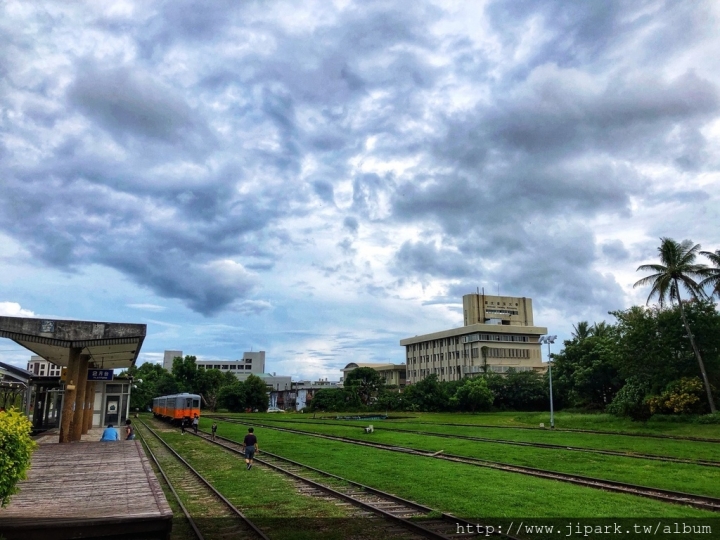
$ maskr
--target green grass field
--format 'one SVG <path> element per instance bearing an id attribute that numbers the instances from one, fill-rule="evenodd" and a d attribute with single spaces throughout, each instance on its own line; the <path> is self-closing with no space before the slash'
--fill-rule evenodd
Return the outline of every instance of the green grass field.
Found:
<path id="1" fill-rule="evenodd" d="M 637 434 L 664 435 L 707 438 L 720 440 L 720 425 L 697 424 L 678 418 L 671 420 L 665 417 L 653 417 L 647 422 L 634 422 L 629 419 L 602 413 L 569 413 L 563 411 L 555 413 L 555 429 L 576 429 L 621 432 Z M 538 428 L 542 422 L 548 428 L 550 424 L 550 412 L 500 412 L 500 413 L 394 413 L 390 416 L 412 417 L 417 421 L 437 423 L 457 423 L 529 428 Z"/>
<path id="2" fill-rule="evenodd" d="M 632 515 L 650 516 L 661 510 L 670 512 L 677 516 L 686 515 L 686 509 L 678 507 L 668 509 L 666 504 L 630 496 L 608 493 L 562 483 L 442 461 L 405 455 L 336 442 L 258 429 L 266 441 L 264 445 L 268 450 L 381 489 L 391 491 L 444 511 L 466 516 L 501 517 L 527 516 L 532 517 L 555 517 L 555 506 L 561 507 L 567 516 L 603 517 L 628 515 L 628 509 L 632 506 Z M 225 425 L 231 438 L 244 434 L 245 428 Z M 538 498 L 552 496 L 555 502 L 554 506 L 538 505 Z M 708 515 L 704 512 L 692 510 L 693 515 Z M 592 505 L 588 504 L 588 497 L 592 498 Z"/>
<path id="3" fill-rule="evenodd" d="M 679 520 L 710 519 L 720 533 L 720 514 L 635 496 L 608 492 L 561 482 L 430 458 L 414 456 L 257 427 L 261 460 L 263 451 L 273 452 L 300 462 L 471 520 L 597 519 L 616 518 Z M 488 415 L 433 415 L 387 421 L 320 420 L 307 415 L 293 414 L 253 414 L 249 415 L 229 415 L 250 423 L 243 425 L 219 421 L 218 434 L 239 441 L 244 437 L 248 425 L 265 424 L 369 440 L 431 451 L 441 450 L 445 452 L 686 492 L 720 497 L 720 468 L 554 449 L 519 447 L 506 444 L 442 438 L 429 435 L 383 431 L 383 426 L 479 436 L 500 439 L 524 440 L 648 453 L 693 459 L 718 459 L 720 446 L 711 443 L 534 430 L 519 430 L 475 427 L 463 428 L 440 425 L 451 423 L 508 425 L 509 414 L 490 420 Z M 177 432 L 169 431 L 162 436 L 211 479 L 218 488 L 254 519 L 269 519 L 275 538 L 293 538 L 293 532 L 273 522 L 279 514 L 293 521 L 305 517 L 328 518 L 332 524 L 305 537 L 344 538 L 363 520 L 347 519 L 344 508 L 299 495 L 289 481 L 259 466 L 248 474 L 233 456 L 194 437 L 181 437 Z M 366 435 L 361 427 L 372 422 L 376 433 Z M 213 420 L 203 416 L 200 428 L 208 430 Z M 335 527 L 345 530 L 338 536 L 326 536 Z M 537 535 L 520 536 L 526 538 L 543 538 Z M 712 430 L 707 430 L 703 436 L 711 436 Z M 368 531 L 371 538 L 379 534 Z"/>
<path id="4" fill-rule="evenodd" d="M 720 467 L 711 467 L 664 462 L 642 459 L 583 453 L 574 451 L 514 446 L 457 439 L 450 439 L 424 435 L 410 434 L 382 431 L 381 425 L 373 434 L 365 434 L 361 426 L 351 427 L 332 425 L 310 425 L 306 423 L 289 424 L 274 421 L 274 417 L 256 421 L 261 424 L 289 427 L 309 432 L 343 436 L 358 440 L 383 443 L 432 452 L 442 450 L 447 453 L 505 463 L 593 477 L 658 488 L 709 496 L 720 497 Z"/>
<path id="5" fill-rule="evenodd" d="M 473 427 L 432 423 L 419 423 L 411 419 L 390 421 L 373 421 L 325 420 L 305 418 L 306 415 L 280 415 L 274 414 L 261 417 L 270 422 L 274 422 L 280 425 L 291 423 L 296 426 L 306 424 L 311 431 L 313 425 L 344 426 L 355 426 L 359 429 L 371 422 L 379 432 L 386 429 L 416 431 L 442 434 L 467 436 L 509 441 L 542 443 L 570 447 L 605 450 L 628 453 L 653 455 L 663 457 L 673 457 L 682 459 L 716 461 L 720 464 L 720 443 L 664 439 L 659 443 L 659 439 L 648 437 L 601 434 L 533 429 L 515 429 L 484 427 Z M 249 420 L 261 418 L 256 415 L 237 415 Z"/>

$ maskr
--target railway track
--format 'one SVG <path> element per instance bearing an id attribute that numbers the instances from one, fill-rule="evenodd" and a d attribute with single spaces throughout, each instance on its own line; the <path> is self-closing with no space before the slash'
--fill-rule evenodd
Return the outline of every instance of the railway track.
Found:
<path id="1" fill-rule="evenodd" d="M 193 532 L 198 540 L 213 539 L 255 539 L 270 540 L 265 534 L 237 508 L 219 492 L 197 471 L 176 452 L 151 428 L 144 421 L 137 421 L 143 428 L 136 430 L 147 451 L 178 502 Z M 157 443 L 150 444 L 150 439 L 145 437 L 146 432 L 151 434 Z M 183 504 L 178 491 L 187 498 L 187 504 Z M 187 510 L 189 505 L 193 511 Z"/>
<path id="2" fill-rule="evenodd" d="M 558 432 L 581 433 L 604 435 L 613 435 L 633 437 L 641 437 L 663 439 L 680 440 L 711 443 L 720 443 L 720 439 L 685 436 L 656 434 L 640 433 L 636 433 L 620 431 L 590 430 L 573 428 L 547 428 L 524 426 L 513 426 L 495 425 L 473 424 L 445 423 L 421 422 L 413 422 L 418 424 L 463 427 L 495 428 L 506 429 L 529 430 Z"/>
<path id="3" fill-rule="evenodd" d="M 573 451 L 638 459 L 645 459 L 657 461 L 715 467 L 720 467 L 720 462 L 708 460 L 694 460 L 649 454 L 617 451 L 544 443 L 498 439 L 456 434 L 450 434 L 394 428 L 383 426 L 374 428 L 378 431 L 383 431 L 415 434 L 443 438 L 468 440 L 491 443 L 504 444 L 515 446 L 541 448 L 568 451 Z M 350 427 L 357 428 L 358 424 L 330 423 L 323 422 L 301 421 L 301 425 L 310 424 Z M 274 419 L 268 421 L 276 423 L 294 423 L 290 420 Z"/>
<path id="4" fill-rule="evenodd" d="M 411 501 L 300 463 L 270 452 L 263 451 L 260 458 L 256 453 L 254 461 L 302 483 L 306 488 L 302 491 L 308 495 L 331 497 L 382 517 L 416 535 L 437 540 L 449 540 L 457 535 L 458 526 L 477 532 L 462 534 L 463 538 L 475 538 L 489 536 L 518 540 L 498 530 L 494 532 L 476 521 L 470 522 Z M 234 454 L 244 457 L 242 444 L 228 438 L 217 436 L 212 440 L 210 434 L 199 429 L 197 436 L 212 444 L 217 445 Z"/>
<path id="5" fill-rule="evenodd" d="M 396 452 L 505 471 L 512 472 L 579 485 L 596 489 L 635 495 L 670 503 L 679 504 L 716 512 L 720 512 L 720 498 L 697 495 L 607 480 L 516 465 L 510 465 L 493 461 L 438 452 L 432 453 L 410 448 L 370 442 L 344 437 L 320 434 L 256 423 L 252 425 L 279 431 L 297 434 Z M 246 423 L 222 417 L 225 422 L 247 425 Z"/>

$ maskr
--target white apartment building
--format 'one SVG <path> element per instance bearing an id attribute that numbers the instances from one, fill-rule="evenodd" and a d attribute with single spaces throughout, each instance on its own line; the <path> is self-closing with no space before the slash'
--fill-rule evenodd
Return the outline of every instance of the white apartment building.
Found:
<path id="1" fill-rule="evenodd" d="M 545 372 L 546 368 L 542 361 L 539 337 L 547 333 L 547 328 L 533 326 L 532 299 L 521 297 L 493 296 L 482 294 L 463 295 L 464 326 L 400 340 L 400 345 L 406 347 L 407 383 L 414 383 L 432 374 L 436 374 L 441 381 L 459 380 L 464 377 L 486 372 L 506 374 L 509 370 Z"/>
<path id="2" fill-rule="evenodd" d="M 27 370 L 38 376 L 56 377 L 60 377 L 61 373 L 61 367 L 46 360 L 39 356 L 33 355 L 27 365 Z"/>
<path id="3" fill-rule="evenodd" d="M 197 369 L 216 369 L 230 372 L 242 379 L 246 378 L 248 374 L 260 375 L 265 372 L 265 351 L 260 351 L 256 352 L 244 352 L 242 360 L 196 360 Z"/>

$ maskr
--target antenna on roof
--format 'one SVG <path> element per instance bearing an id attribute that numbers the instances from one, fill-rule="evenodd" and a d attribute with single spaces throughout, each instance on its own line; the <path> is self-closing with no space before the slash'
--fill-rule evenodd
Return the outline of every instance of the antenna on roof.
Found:
<path id="1" fill-rule="evenodd" d="M 477 289 L 477 294 L 479 294 L 479 286 Z"/>

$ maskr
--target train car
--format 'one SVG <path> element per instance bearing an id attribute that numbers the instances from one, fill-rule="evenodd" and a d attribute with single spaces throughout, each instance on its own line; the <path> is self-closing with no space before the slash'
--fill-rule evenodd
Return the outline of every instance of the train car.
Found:
<path id="1" fill-rule="evenodd" d="M 196 415 L 200 416 L 200 403 L 201 397 L 195 394 L 183 393 L 173 395 L 157 397 L 153 399 L 153 413 L 156 417 L 168 420 L 173 423 L 181 423 L 183 419 L 192 419 Z"/>

